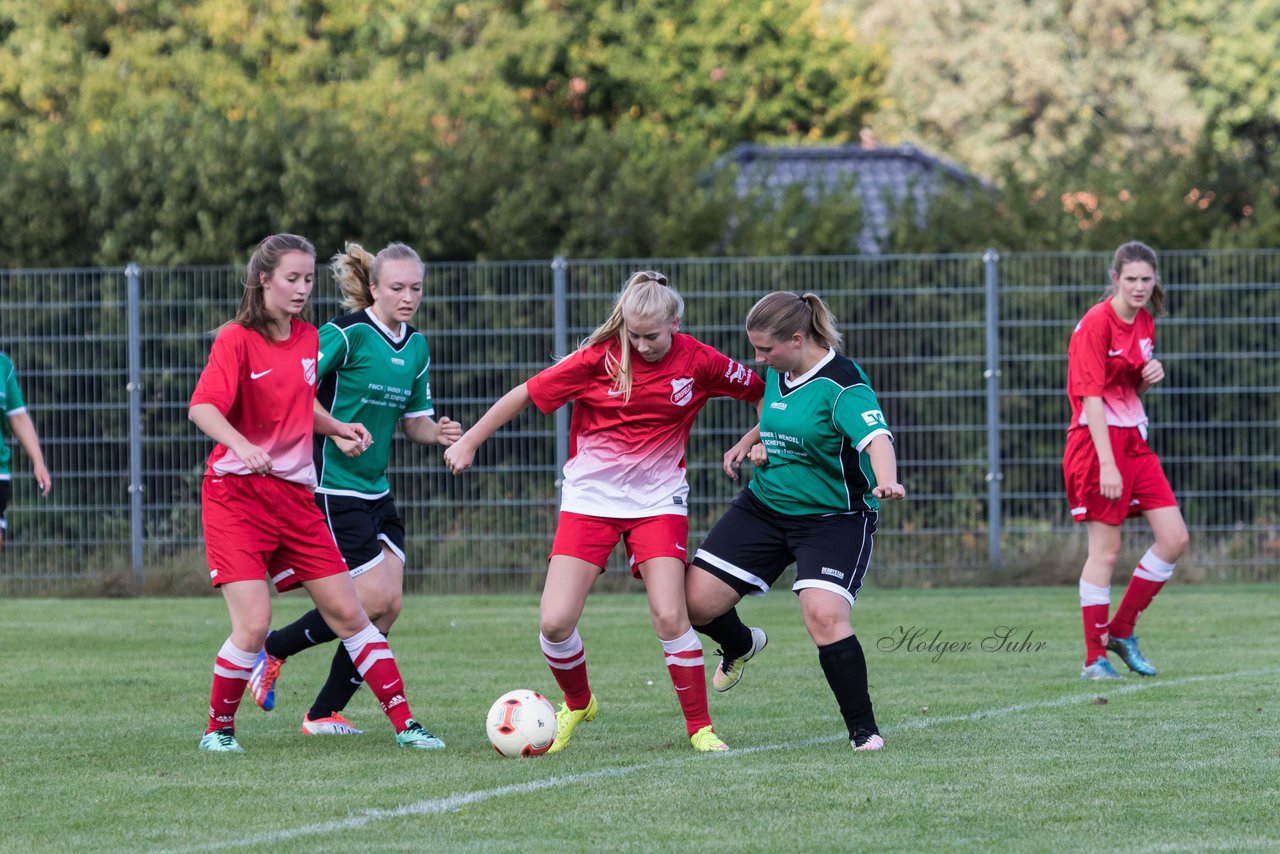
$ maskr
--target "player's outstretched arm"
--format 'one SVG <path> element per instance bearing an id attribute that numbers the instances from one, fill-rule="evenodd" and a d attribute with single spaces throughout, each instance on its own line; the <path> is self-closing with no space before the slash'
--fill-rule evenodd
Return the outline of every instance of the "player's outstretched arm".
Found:
<path id="1" fill-rule="evenodd" d="M 11 431 L 18 440 L 32 463 L 33 473 L 43 496 L 48 496 L 52 486 L 51 478 L 46 466 L 33 421 L 28 412 L 25 411 L 8 415 Z"/>
<path id="2" fill-rule="evenodd" d="M 460 423 L 442 415 L 438 421 L 428 416 L 401 419 L 401 427 L 406 437 L 415 443 L 424 445 L 437 444 L 448 447 L 456 443 L 463 433 Z"/>
<path id="3" fill-rule="evenodd" d="M 444 461 L 454 475 L 459 474 L 472 465 L 475 453 L 479 446 L 501 427 L 510 421 L 531 404 L 532 400 L 526 384 L 522 382 L 493 404 L 490 408 L 478 421 L 444 452 Z"/>
<path id="4" fill-rule="evenodd" d="M 898 480 L 895 452 L 892 441 L 887 434 L 881 434 L 872 439 L 866 448 L 877 484 L 872 490 L 872 494 L 878 499 L 889 500 L 899 500 L 905 498 L 905 488 Z"/>

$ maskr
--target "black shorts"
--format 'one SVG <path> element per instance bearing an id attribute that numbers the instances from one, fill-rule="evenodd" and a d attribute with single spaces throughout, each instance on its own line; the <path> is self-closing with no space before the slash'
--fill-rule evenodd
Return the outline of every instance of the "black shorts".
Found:
<path id="1" fill-rule="evenodd" d="M 694 555 L 693 563 L 724 581 L 742 595 L 763 595 L 791 563 L 797 563 L 794 591 L 811 588 L 833 591 L 854 604 L 870 561 L 878 513 L 864 512 L 811 516 L 789 516 L 777 513 L 759 501 L 749 489 L 744 489 L 709 533 Z"/>
<path id="2" fill-rule="evenodd" d="M 315 500 L 324 516 L 339 550 L 350 568 L 351 577 L 355 577 L 375 567 L 383 559 L 382 542 L 404 562 L 405 527 L 391 494 L 372 499 L 316 493 Z"/>
<path id="3" fill-rule="evenodd" d="M 7 511 L 7 506 L 11 497 L 11 482 L 8 478 L 0 481 L 0 530 L 5 530 L 7 527 L 6 515 Z"/>

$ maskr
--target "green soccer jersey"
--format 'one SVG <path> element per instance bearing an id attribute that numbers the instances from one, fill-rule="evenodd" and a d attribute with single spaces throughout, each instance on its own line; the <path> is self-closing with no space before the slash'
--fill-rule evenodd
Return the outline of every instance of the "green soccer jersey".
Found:
<path id="1" fill-rule="evenodd" d="M 768 464 L 756 469 L 748 487 L 763 503 L 781 514 L 798 516 L 878 510 L 879 501 L 870 493 L 876 482 L 865 447 L 878 434 L 891 435 L 872 388 L 860 367 L 850 359 L 832 351 L 806 374 L 791 381 L 769 368 L 760 419 L 761 440 L 767 450 Z"/>
<path id="2" fill-rule="evenodd" d="M 329 437 L 316 436 L 315 455 L 319 493 L 375 499 L 390 492 L 386 473 L 396 425 L 401 418 L 434 415 L 428 376 L 430 357 L 425 337 L 406 324 L 398 337 L 365 310 L 338 317 L 320 328 L 319 388 L 317 398 L 338 421 L 362 423 L 373 437 L 373 444 L 357 457 L 347 457 Z"/>
<path id="3" fill-rule="evenodd" d="M 10 434 L 8 416 L 25 411 L 25 403 L 21 393 L 14 366 L 6 354 L 0 352 L 0 464 L 0 480 L 11 480 L 11 463 L 12 455 L 9 445 Z"/>

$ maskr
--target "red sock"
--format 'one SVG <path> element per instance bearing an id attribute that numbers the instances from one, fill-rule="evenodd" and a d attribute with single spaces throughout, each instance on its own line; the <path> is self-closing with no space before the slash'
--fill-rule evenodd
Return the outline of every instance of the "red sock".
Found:
<path id="1" fill-rule="evenodd" d="M 1104 636 L 1109 632 L 1108 624 L 1109 604 L 1081 605 L 1086 652 L 1085 665 L 1090 665 L 1106 655 Z"/>
<path id="2" fill-rule="evenodd" d="M 1132 637 L 1138 617 L 1148 606 L 1164 585 L 1164 581 L 1155 581 L 1135 575 L 1131 579 L 1121 603 L 1111 622 L 1111 634 L 1116 637 L 1127 638 Z"/>
<path id="3" fill-rule="evenodd" d="M 584 709 L 590 704 L 591 692 L 588 679 L 584 645 L 576 628 L 569 638 L 560 642 L 552 642 L 540 634 L 540 645 L 546 660 L 558 685 L 564 694 L 566 706 L 570 709 Z"/>
<path id="4" fill-rule="evenodd" d="M 213 670 L 213 680 L 210 700 L 209 717 L 206 733 L 225 728 L 234 729 L 234 717 L 247 687 L 249 676 L 256 660 L 256 654 L 243 651 L 234 646 L 229 637 L 224 643 L 215 659 Z"/>
<path id="5" fill-rule="evenodd" d="M 342 641 L 358 672 L 378 699 L 382 709 L 398 732 L 403 731 L 412 715 L 404 693 L 403 680 L 385 637 L 371 624 L 357 634 Z"/>
<path id="6" fill-rule="evenodd" d="M 691 736 L 699 730 L 711 724 L 707 699 L 703 650 L 701 643 L 692 627 L 682 637 L 670 641 L 662 640 L 667 667 L 686 721 L 687 732 Z"/>

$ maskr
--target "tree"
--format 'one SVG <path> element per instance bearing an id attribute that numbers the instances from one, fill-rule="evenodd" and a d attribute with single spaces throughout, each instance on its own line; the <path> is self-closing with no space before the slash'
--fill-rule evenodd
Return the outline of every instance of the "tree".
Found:
<path id="1" fill-rule="evenodd" d="M 746 217 L 753 209 L 735 209 L 728 184 L 708 177 L 717 152 L 746 138 L 846 140 L 876 105 L 881 59 L 806 0 L 663 0 L 602 6 L 583 0 L 359 3 L 354 0 L 141 0 L 112 4 L 67 0 L 43 4 L 0 0 L 0 142 L 22 173 L 0 176 L 0 209 L 5 209 L 0 245 L 11 265 L 241 262 L 246 250 L 270 231 L 293 230 L 310 236 L 324 254 L 353 238 L 374 245 L 397 238 L 416 243 L 430 259 L 544 257 L 554 254 L 698 254 L 719 245 L 729 216 Z"/>

